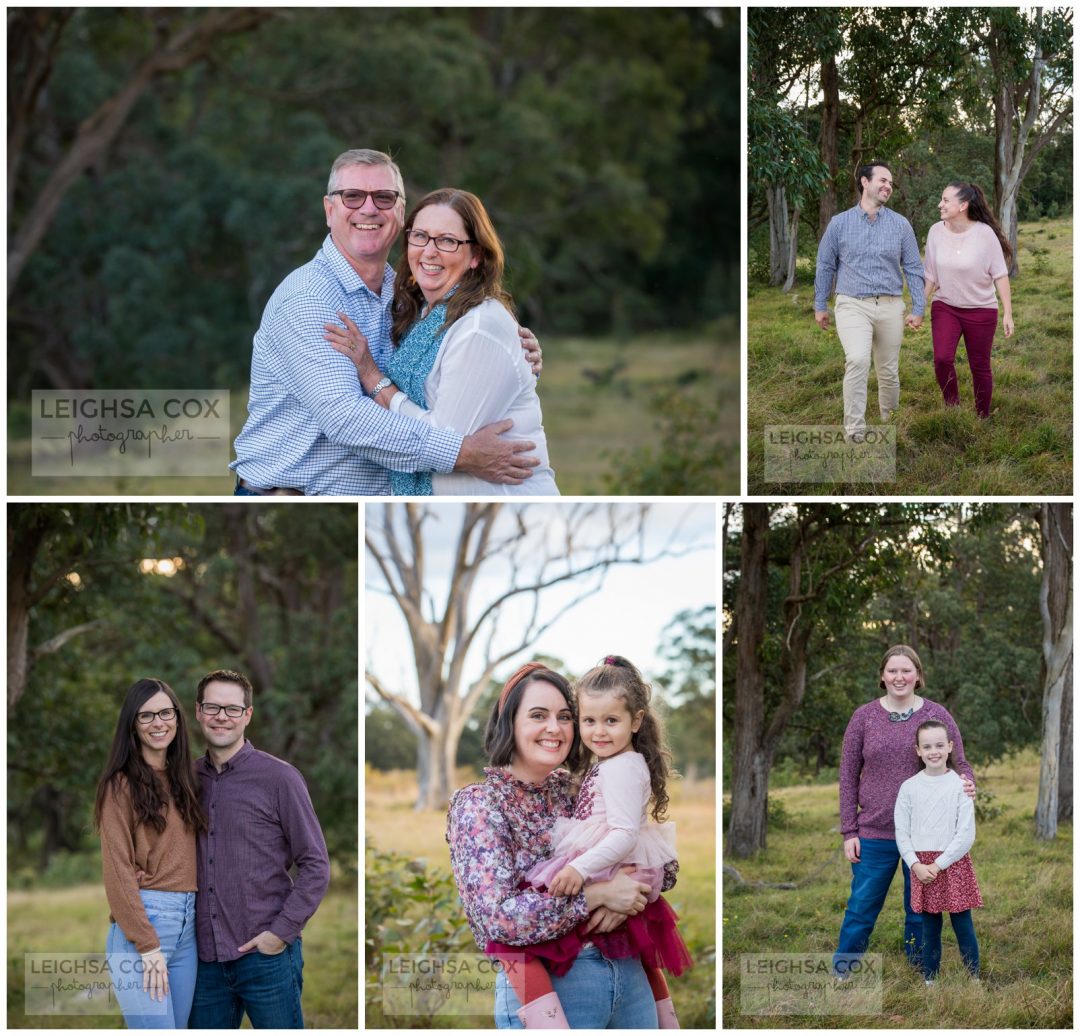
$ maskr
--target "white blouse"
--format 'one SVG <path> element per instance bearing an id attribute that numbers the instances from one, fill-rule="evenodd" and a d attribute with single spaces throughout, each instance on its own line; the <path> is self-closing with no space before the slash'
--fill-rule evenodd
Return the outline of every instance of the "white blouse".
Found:
<path id="1" fill-rule="evenodd" d="M 466 436 L 495 421 L 510 417 L 515 422 L 505 437 L 534 442 L 541 463 L 521 485 L 494 484 L 464 473 L 432 473 L 432 492 L 436 495 L 559 495 L 550 464 L 535 379 L 520 344 L 515 320 L 500 302 L 490 299 L 473 308 L 455 322 L 444 337 L 424 387 L 429 409 L 425 410 L 413 403 L 403 391 L 394 394 L 389 409 Z"/>

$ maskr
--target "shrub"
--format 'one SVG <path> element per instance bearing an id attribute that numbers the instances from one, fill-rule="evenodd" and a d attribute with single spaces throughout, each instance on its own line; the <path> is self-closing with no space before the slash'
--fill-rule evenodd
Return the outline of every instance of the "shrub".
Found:
<path id="1" fill-rule="evenodd" d="M 391 852 L 384 852 L 367 847 L 366 851 L 365 902 L 365 988 L 366 1024 L 370 1027 L 395 1027 L 381 1012 L 381 974 L 384 955 L 473 953 L 478 952 L 460 904 L 456 887 L 451 875 L 428 867 L 426 861 Z M 431 1017 L 412 1016 L 409 1024 L 424 1027 L 431 1024 Z"/>

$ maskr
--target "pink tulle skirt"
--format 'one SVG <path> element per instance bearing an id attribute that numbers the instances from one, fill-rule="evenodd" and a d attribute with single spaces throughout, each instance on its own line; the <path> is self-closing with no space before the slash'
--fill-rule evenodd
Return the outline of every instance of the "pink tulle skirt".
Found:
<path id="1" fill-rule="evenodd" d="M 493 941 L 488 942 L 484 952 L 493 956 L 508 956 L 523 955 L 526 960 L 542 959 L 554 975 L 563 976 L 569 971 L 582 948 L 588 943 L 595 944 L 607 958 L 616 959 L 639 957 L 646 966 L 662 968 L 676 977 L 693 965 L 692 957 L 677 929 L 677 915 L 663 897 L 659 897 L 613 932 L 602 934 L 585 931 L 587 921 L 560 938 L 528 946 L 513 946 Z"/>

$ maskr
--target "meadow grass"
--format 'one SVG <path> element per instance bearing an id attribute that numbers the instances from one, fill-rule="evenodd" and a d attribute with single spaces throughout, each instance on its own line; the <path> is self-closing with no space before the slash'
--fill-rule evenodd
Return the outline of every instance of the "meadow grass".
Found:
<path id="1" fill-rule="evenodd" d="M 680 869 L 677 885 L 664 896 L 680 916 L 680 931 L 695 958 L 695 966 L 679 978 L 669 978 L 673 998 L 683 1027 L 713 1027 L 715 1003 L 715 874 L 715 781 L 708 780 L 691 783 L 676 781 L 669 785 L 671 800 L 669 815 L 676 822 Z M 446 811 L 413 811 L 417 782 L 412 771 L 380 772 L 365 768 L 365 832 L 368 843 L 381 850 L 392 850 L 425 860 L 429 866 L 450 873 L 449 849 L 445 840 Z M 440 1028 L 474 1028 L 475 1018 L 439 1019 Z M 463 769 L 456 775 L 455 788 L 476 781 L 477 773 Z"/>
<path id="2" fill-rule="evenodd" d="M 752 285 L 748 297 L 748 489 L 750 494 L 787 495 L 1071 495 L 1072 487 L 1072 219 L 1020 224 L 1019 233 L 1019 276 L 1011 283 L 1016 334 L 1006 340 L 999 326 L 993 349 L 994 395 L 990 420 L 982 421 L 975 416 L 970 373 L 962 346 L 956 357 L 961 407 L 945 409 L 935 377 L 929 318 L 918 332 L 906 331 L 900 357 L 901 396 L 899 409 L 892 417 L 897 442 L 895 482 L 764 482 L 764 428 L 771 425 L 841 425 L 844 354 L 832 319 L 828 331 L 821 331 L 814 322 L 813 259 L 800 259 L 795 288 L 786 295 L 778 289 Z M 868 392 L 867 422 L 871 430 L 878 419 L 876 375 L 871 371 Z"/>
<path id="3" fill-rule="evenodd" d="M 750 888 L 725 878 L 722 907 L 723 1015 L 725 1028 L 925 1028 L 1047 1029 L 1072 1027 L 1072 824 L 1061 825 L 1056 840 L 1044 843 L 1033 839 L 1033 819 L 1039 771 L 1037 754 L 1030 752 L 975 772 L 980 789 L 990 791 L 1004 808 L 1000 816 L 980 823 L 971 855 L 986 906 L 973 912 L 981 959 L 982 984 L 972 983 L 963 969 L 950 925 L 943 925 L 942 971 L 937 986 L 927 990 L 920 975 L 907 966 L 903 950 L 902 880 L 898 872 L 871 939 L 869 952 L 883 955 L 883 1009 L 880 1015 L 839 1015 L 753 1016 L 740 1013 L 739 955 L 753 953 L 833 953 L 849 890 L 851 868 L 838 850 L 837 786 L 794 786 L 769 792 L 783 803 L 790 820 L 782 830 L 769 830 L 767 851 L 750 860 L 727 859 L 747 882 L 797 882 L 826 866 L 807 886 L 794 890 Z"/>
<path id="4" fill-rule="evenodd" d="M 7 908 L 8 957 L 7 968 L 7 1028 L 117 1028 L 123 1025 L 119 1012 L 108 1015 L 28 1015 L 24 1014 L 24 953 L 103 953 L 108 924 L 108 908 L 101 885 L 87 885 L 61 889 L 8 891 Z M 334 884 L 303 932 L 304 977 L 303 1008 L 306 1028 L 356 1029 L 358 1020 L 358 905 L 355 881 L 345 880 Z M 243 1027 L 251 1028 L 246 1016 Z"/>
<path id="5" fill-rule="evenodd" d="M 597 495 L 611 492 L 604 479 L 618 468 L 620 458 L 640 449 L 664 450 L 662 418 L 648 408 L 664 390 L 677 390 L 682 396 L 719 409 L 722 441 L 732 444 L 725 469 L 717 474 L 715 493 L 736 494 L 739 487 L 739 376 L 738 323 L 733 317 L 701 332 L 668 333 L 624 338 L 542 336 L 545 366 L 538 386 L 551 459 L 563 495 Z M 8 495 L 231 495 L 235 481 L 226 469 L 219 477 L 47 477 L 31 475 L 30 409 L 27 401 L 8 400 Z M 230 422 L 233 441 L 246 420 L 247 385 L 231 391 Z"/>

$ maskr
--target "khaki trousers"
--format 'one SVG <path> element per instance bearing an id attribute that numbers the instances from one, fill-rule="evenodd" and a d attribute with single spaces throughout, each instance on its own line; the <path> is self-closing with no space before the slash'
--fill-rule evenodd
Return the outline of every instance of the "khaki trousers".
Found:
<path id="1" fill-rule="evenodd" d="M 872 360 L 877 377 L 879 404 L 882 419 L 886 421 L 899 402 L 898 362 L 904 327 L 904 302 L 901 296 L 878 296 L 859 298 L 837 294 L 834 309 L 836 328 L 845 352 L 846 362 L 843 387 L 844 403 L 844 427 L 847 434 L 865 433 L 866 427 L 865 417 L 869 371 Z"/>

